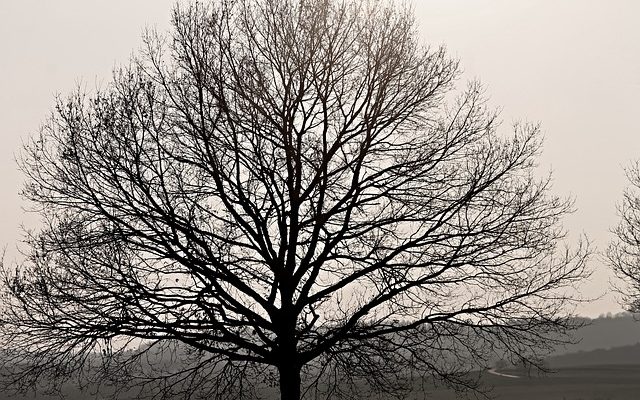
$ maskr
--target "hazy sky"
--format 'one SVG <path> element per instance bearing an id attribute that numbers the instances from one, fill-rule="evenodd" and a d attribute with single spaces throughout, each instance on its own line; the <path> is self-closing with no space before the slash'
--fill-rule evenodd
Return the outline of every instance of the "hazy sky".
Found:
<path id="1" fill-rule="evenodd" d="M 604 250 L 610 238 L 609 230 L 617 223 L 615 207 L 626 184 L 622 167 L 640 156 L 640 79 L 640 0 L 536 0 L 413 0 L 424 39 L 433 45 L 445 44 L 451 54 L 461 60 L 465 79 L 476 78 L 484 83 L 492 105 L 502 109 L 503 129 L 508 130 L 512 122 L 523 120 L 542 123 L 546 138 L 543 155 L 540 159 L 540 172 L 553 171 L 555 192 L 575 197 L 578 211 L 564 221 L 573 238 L 584 232 L 590 237 L 599 250 Z M 0 0 L 0 188 L 0 245 L 7 246 L 8 260 L 17 258 L 15 247 L 20 238 L 20 222 L 34 219 L 23 213 L 18 193 L 22 180 L 14 161 L 22 140 L 35 132 L 51 108 L 56 93 L 66 94 L 80 83 L 90 89 L 108 81 L 113 67 L 126 61 L 140 44 L 140 34 L 146 25 L 167 30 L 172 0 L 22 0 L 18 1 Z M 582 291 L 595 297 L 606 292 L 610 275 L 596 256 L 591 263 L 596 272 Z M 599 301 L 581 308 L 580 313 L 594 316 L 604 312 L 621 310 L 610 293 Z"/>

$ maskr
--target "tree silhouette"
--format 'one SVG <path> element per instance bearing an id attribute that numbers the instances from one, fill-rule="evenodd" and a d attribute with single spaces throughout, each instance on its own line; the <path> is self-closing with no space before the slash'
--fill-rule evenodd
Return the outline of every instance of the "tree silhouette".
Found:
<path id="1" fill-rule="evenodd" d="M 487 108 L 479 84 L 472 83 L 456 97 L 450 96 L 459 66 L 440 49 L 421 46 L 411 11 L 378 1 L 257 0 L 175 6 L 171 36 L 148 32 L 141 55 L 115 73 L 109 85 L 89 95 L 81 90 L 59 102 L 37 136 L 27 144 L 20 163 L 28 178 L 23 193 L 42 217 L 43 227 L 29 234 L 26 261 L 17 268 L 3 267 L 2 341 L 6 349 L 5 378 L 17 386 L 80 377 L 83 382 L 133 383 L 149 396 L 196 395 L 220 398 L 253 396 L 273 379 L 283 399 L 347 397 L 354 393 L 397 394 L 410 389 L 418 377 L 433 377 L 459 389 L 477 388 L 471 369 L 491 365 L 495 356 L 531 360 L 559 339 L 571 323 L 566 310 L 568 288 L 585 274 L 586 247 L 572 251 L 557 247 L 564 235 L 559 219 L 571 209 L 571 202 L 550 194 L 549 180 L 533 177 L 541 140 L 538 126 L 521 124 L 509 135 L 498 133 L 497 113 Z"/>
<path id="2" fill-rule="evenodd" d="M 638 191 L 640 187 L 640 161 L 626 168 L 626 174 L 631 186 L 624 191 L 623 200 L 618 209 L 621 220 L 619 224 L 613 231 L 616 237 L 610 244 L 607 250 L 607 257 L 616 274 L 627 286 L 617 290 L 623 295 L 623 301 L 628 310 L 635 313 L 640 312 L 640 197 Z"/>

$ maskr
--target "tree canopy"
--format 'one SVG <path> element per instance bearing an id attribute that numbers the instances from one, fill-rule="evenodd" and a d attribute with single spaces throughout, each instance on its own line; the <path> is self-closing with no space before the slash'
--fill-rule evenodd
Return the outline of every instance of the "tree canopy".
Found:
<path id="1" fill-rule="evenodd" d="M 625 287 L 618 287 L 618 292 L 622 294 L 622 298 L 625 308 L 634 313 L 640 312 L 640 195 L 638 191 L 640 187 L 640 162 L 637 162 L 626 168 L 626 174 L 630 185 L 623 194 L 623 200 L 618 209 L 620 218 L 618 226 L 613 229 L 614 238 L 608 247 L 606 255 L 618 278 L 623 282 Z"/>
<path id="2" fill-rule="evenodd" d="M 237 0 L 175 7 L 170 34 L 146 33 L 144 49 L 128 65 L 117 70 L 107 87 L 89 93 L 81 90 L 59 100 L 51 116 L 24 149 L 20 164 L 28 179 L 22 193 L 42 218 L 42 226 L 27 236 L 27 260 L 17 267 L 3 266 L 1 339 L 6 351 L 5 377 L 17 384 L 71 377 L 142 385 L 144 394 L 164 396 L 200 394 L 212 399 L 260 395 L 260 384 L 275 381 L 283 399 L 347 397 L 366 388 L 379 395 L 410 390 L 418 377 L 433 377 L 459 389 L 475 388 L 471 369 L 491 365 L 496 356 L 533 361 L 570 327 L 568 289 L 585 274 L 586 248 L 564 249 L 561 218 L 571 210 L 571 202 L 550 192 L 550 178 L 538 179 L 534 170 L 542 142 L 539 125 L 515 124 L 511 133 L 500 133 L 497 112 L 487 107 L 480 84 L 472 83 L 454 95 L 460 67 L 443 49 L 422 45 L 411 10 L 382 1 Z"/>

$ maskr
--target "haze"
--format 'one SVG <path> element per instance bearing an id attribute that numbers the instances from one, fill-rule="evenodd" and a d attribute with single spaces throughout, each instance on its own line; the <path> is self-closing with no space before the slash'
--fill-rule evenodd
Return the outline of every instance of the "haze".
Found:
<path id="1" fill-rule="evenodd" d="M 484 83 L 491 105 L 502 109 L 503 129 L 507 132 L 512 122 L 520 120 L 542 123 L 546 139 L 539 167 L 541 174 L 553 170 L 555 192 L 575 198 L 577 211 L 564 221 L 571 241 L 581 234 L 587 234 L 598 250 L 604 250 L 610 238 L 609 230 L 617 224 L 616 207 L 626 183 L 622 167 L 640 156 L 640 134 L 637 121 L 640 109 L 640 27 L 637 23 L 640 7 L 638 1 L 532 0 L 412 0 L 425 42 L 435 45 L 445 44 L 451 55 L 459 58 L 465 72 L 463 79 L 477 78 Z M 161 31 L 168 29 L 172 0 L 102 1 L 60 0 L 53 2 L 23 0 L 18 2 L 6 1 L 0 3 L 0 162 L 0 245 L 7 247 L 7 261 L 19 260 L 16 245 L 21 237 L 20 222 L 32 227 L 36 224 L 35 217 L 24 213 L 18 193 L 22 179 L 15 162 L 22 141 L 35 131 L 48 114 L 57 93 L 64 95 L 80 85 L 90 90 L 107 82 L 114 66 L 124 63 L 141 44 L 140 36 L 145 26 L 155 26 Z M 580 291 L 583 295 L 594 297 L 604 295 L 602 299 L 579 307 L 578 313 L 589 316 L 621 310 L 615 295 L 608 293 L 609 279 L 613 279 L 601 258 L 596 256 L 591 263 L 596 272 Z"/>

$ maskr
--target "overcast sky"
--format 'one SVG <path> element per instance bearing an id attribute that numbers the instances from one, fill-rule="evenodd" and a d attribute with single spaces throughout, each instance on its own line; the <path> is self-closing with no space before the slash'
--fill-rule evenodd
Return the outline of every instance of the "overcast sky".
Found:
<path id="1" fill-rule="evenodd" d="M 640 38 L 640 1 L 632 0 L 413 0 L 424 40 L 436 45 L 445 44 L 451 55 L 461 59 L 465 79 L 478 79 L 484 83 L 492 105 L 502 109 L 503 129 L 508 130 L 513 122 L 520 120 L 542 123 L 546 139 L 539 167 L 541 172 L 553 171 L 555 192 L 575 198 L 578 211 L 564 221 L 573 238 L 583 233 L 590 237 L 599 250 L 604 250 L 610 238 L 609 230 L 617 223 L 615 207 L 626 184 L 622 167 L 640 156 Z M 15 248 L 20 238 L 20 223 L 34 218 L 24 214 L 18 193 L 22 180 L 14 161 L 22 140 L 35 132 L 51 108 L 55 95 L 68 93 L 81 83 L 89 89 L 108 81 L 113 67 L 126 61 L 140 45 L 140 34 L 145 26 L 156 26 L 161 30 L 167 30 L 172 0 L 30 0 L 10 1 L 0 1 L 0 181 L 0 245 L 6 246 L 8 260 L 18 258 Z M 590 263 L 597 271 L 581 291 L 590 296 L 606 295 L 602 300 L 579 308 L 582 314 L 592 316 L 621 310 L 612 294 L 606 294 L 610 274 L 597 257 Z"/>

